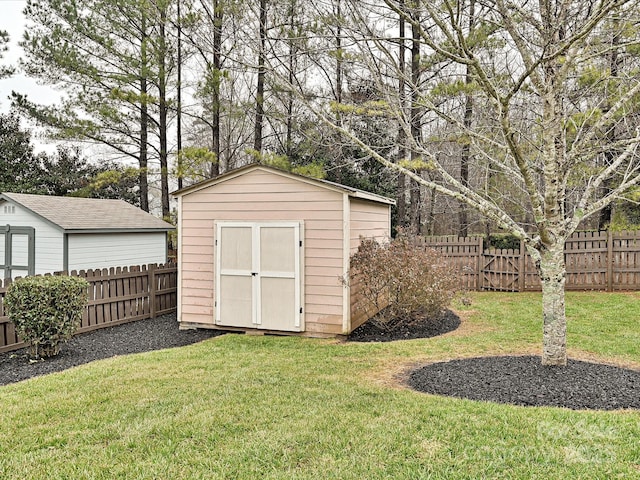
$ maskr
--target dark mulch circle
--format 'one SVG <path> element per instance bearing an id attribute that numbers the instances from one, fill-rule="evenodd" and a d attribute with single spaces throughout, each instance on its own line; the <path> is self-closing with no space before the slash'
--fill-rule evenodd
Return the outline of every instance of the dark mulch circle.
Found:
<path id="1" fill-rule="evenodd" d="M 0 386 L 37 376 L 60 371 L 96 360 L 122 355 L 188 345 L 226 333 L 218 330 L 179 330 L 175 314 L 169 314 L 152 319 L 142 320 L 103 329 L 75 336 L 67 343 L 63 345 L 59 355 L 39 362 L 30 363 L 24 350 L 0 354 Z"/>
<path id="2" fill-rule="evenodd" d="M 500 357 L 485 357 L 457 360 L 427 365 L 412 372 L 407 383 L 414 389 L 422 392 L 468 399 L 527 406 L 544 406 L 563 407 L 575 410 L 611 410 L 640 408 L 640 372 L 618 367 L 569 359 L 567 367 L 544 367 L 537 356 L 504 356 Z"/>
<path id="3" fill-rule="evenodd" d="M 540 357 L 530 356 L 506 356 L 502 357 L 485 357 L 457 360 L 427 365 L 410 373 L 408 383 L 411 388 L 426 393 L 467 399 L 525 406 L 544 406 L 563 407 L 575 410 L 640 409 L 640 372 L 608 365 L 571 360 L 566 367 L 542 367 Z M 448 310 L 441 318 L 428 318 L 390 330 L 385 330 L 372 321 L 367 322 L 352 332 L 348 337 L 349 342 L 381 342 L 434 337 L 457 329 L 461 323 L 460 317 Z"/>
<path id="4" fill-rule="evenodd" d="M 361 342 L 383 342 L 435 337 L 455 330 L 460 326 L 461 320 L 456 314 L 451 311 L 447 311 L 438 318 L 426 318 L 407 324 L 401 324 L 396 328 L 389 330 L 384 329 L 371 320 L 366 322 L 353 331 L 347 338 L 348 341 Z"/>

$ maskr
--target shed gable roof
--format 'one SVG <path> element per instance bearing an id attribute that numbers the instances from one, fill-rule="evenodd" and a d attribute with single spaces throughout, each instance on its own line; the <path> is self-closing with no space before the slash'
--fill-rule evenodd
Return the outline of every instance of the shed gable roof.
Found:
<path id="1" fill-rule="evenodd" d="M 0 200 L 10 201 L 25 208 L 40 217 L 65 231 L 74 232 L 88 231 L 101 232 L 116 232 L 127 231 L 131 232 L 152 231 L 167 231 L 175 229 L 172 225 L 122 200 L 83 198 L 11 193 L 4 193 L 0 195 Z"/>
<path id="2" fill-rule="evenodd" d="M 386 197 L 362 190 L 344 185 L 324 180 L 307 177 L 272 167 L 259 164 L 251 164 L 246 166 L 238 168 L 212 179 L 206 180 L 173 192 L 174 196 L 178 197 L 216 185 L 245 174 L 258 170 L 264 171 L 314 185 L 319 187 L 346 194 L 352 197 L 390 205 L 395 205 L 395 200 Z"/>

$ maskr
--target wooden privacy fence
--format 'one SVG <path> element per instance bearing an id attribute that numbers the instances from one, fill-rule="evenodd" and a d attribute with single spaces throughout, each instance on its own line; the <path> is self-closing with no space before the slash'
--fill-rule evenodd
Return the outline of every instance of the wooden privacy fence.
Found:
<path id="1" fill-rule="evenodd" d="M 640 232 L 622 232 L 614 233 L 606 232 L 577 232 L 568 239 L 565 245 L 566 274 L 566 290 L 602 290 L 607 291 L 640 290 Z M 461 272 L 463 287 L 471 290 L 520 291 L 541 291 L 540 279 L 530 256 L 526 253 L 522 241 L 519 250 L 483 249 L 483 237 L 426 237 L 420 239 L 419 245 L 423 247 L 431 247 L 443 253 L 453 267 Z"/>
<path id="2" fill-rule="evenodd" d="M 174 264 L 152 265 L 104 269 L 72 271 L 68 275 L 85 278 L 89 283 L 89 299 L 83 315 L 80 327 L 76 333 L 81 333 L 142 319 L 153 318 L 159 315 L 175 311 L 177 303 L 177 268 Z M 20 348 L 24 345 L 17 336 L 13 324 L 5 314 L 3 304 L 4 295 L 11 280 L 6 278 L 4 282 L 0 281 L 0 353 Z"/>

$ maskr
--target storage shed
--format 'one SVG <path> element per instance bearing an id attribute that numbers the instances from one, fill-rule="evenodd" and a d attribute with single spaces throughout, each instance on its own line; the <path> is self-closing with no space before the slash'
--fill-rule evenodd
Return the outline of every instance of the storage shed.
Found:
<path id="1" fill-rule="evenodd" d="M 173 226 L 134 206 L 120 200 L 82 198 L 10 193 L 2 193 L 0 197 L 0 274 L 5 278 L 65 271 L 138 265 L 153 263 L 163 263 L 167 261 L 167 231 L 174 230 Z"/>
<path id="2" fill-rule="evenodd" d="M 390 236 L 391 207 L 395 200 L 331 182 L 309 178 L 257 164 L 253 164 L 175 192 L 178 202 L 178 317 L 182 328 L 206 328 L 263 332 L 294 332 L 310 336 L 331 336 L 349 333 L 367 319 L 353 314 L 350 288 L 342 284 L 341 278 L 349 269 L 350 254 L 357 250 L 361 236 L 384 240 Z"/>

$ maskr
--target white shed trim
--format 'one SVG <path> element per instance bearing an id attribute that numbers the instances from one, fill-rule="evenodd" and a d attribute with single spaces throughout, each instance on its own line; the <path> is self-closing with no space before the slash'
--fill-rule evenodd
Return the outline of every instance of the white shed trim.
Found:
<path id="1" fill-rule="evenodd" d="M 175 196 L 178 197 L 188 193 L 193 193 L 207 188 L 213 185 L 224 182 L 245 174 L 249 171 L 256 170 L 261 170 L 296 180 L 305 183 L 340 193 L 346 193 L 348 196 L 390 205 L 395 205 L 395 200 L 379 195 L 325 180 L 311 178 L 285 171 L 280 169 L 259 164 L 252 164 L 238 168 L 222 175 L 214 179 L 209 179 L 171 193 Z"/>
<path id="2" fill-rule="evenodd" d="M 343 276 L 347 281 L 349 277 L 350 261 L 350 242 L 351 238 L 350 233 L 351 228 L 350 213 L 350 202 L 348 194 L 344 194 L 343 197 Z M 343 311 L 342 328 L 344 333 L 348 333 L 350 330 L 350 315 L 351 309 L 350 300 L 351 296 L 348 281 L 343 284 Z"/>
<path id="3" fill-rule="evenodd" d="M 182 256 L 183 250 L 182 243 L 182 220 L 183 216 L 182 211 L 182 197 L 178 197 L 177 200 L 177 228 L 178 232 L 177 239 L 177 256 L 176 260 L 177 264 L 177 313 L 176 311 L 177 317 L 180 320 L 182 312 L 182 301 L 179 301 L 182 297 L 183 280 L 182 279 Z"/>

